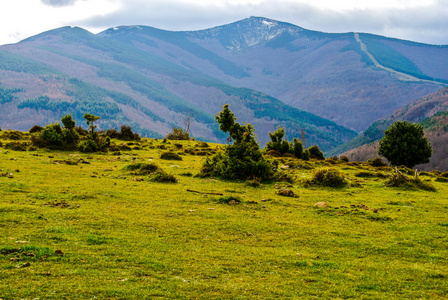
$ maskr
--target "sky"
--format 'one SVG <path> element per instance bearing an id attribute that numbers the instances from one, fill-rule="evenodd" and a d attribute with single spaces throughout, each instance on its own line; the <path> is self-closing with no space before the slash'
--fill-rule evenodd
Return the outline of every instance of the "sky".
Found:
<path id="1" fill-rule="evenodd" d="M 328 32 L 363 32 L 431 44 L 448 45 L 448 0 L 0 0 L 0 45 L 14 43 L 42 32 L 64 26 L 79 26 L 93 33 L 97 33 L 108 28 L 123 25 L 145 25 L 167 30 L 196 30 L 209 28 L 234 22 L 251 16 L 264 17 L 290 23 L 307 29 Z"/>

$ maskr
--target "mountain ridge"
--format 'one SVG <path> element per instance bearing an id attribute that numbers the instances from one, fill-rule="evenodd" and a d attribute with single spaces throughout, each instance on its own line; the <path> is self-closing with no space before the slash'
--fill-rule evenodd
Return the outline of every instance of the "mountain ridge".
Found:
<path id="1" fill-rule="evenodd" d="M 104 126 L 119 126 L 118 122 L 128 122 L 149 136 L 160 137 L 172 127 L 181 125 L 184 111 L 192 110 L 198 113 L 198 120 L 192 126 L 193 133 L 211 141 L 223 140 L 213 121 L 213 115 L 220 111 L 223 105 L 229 103 L 241 121 L 254 123 L 262 144 L 267 141 L 267 133 L 278 125 L 287 127 L 287 138 L 298 137 L 301 129 L 308 131 L 310 143 L 318 143 L 326 152 L 355 136 L 355 131 L 365 130 L 370 124 L 417 98 L 437 90 L 439 85 L 421 82 L 404 82 L 375 67 L 359 47 L 353 33 L 330 34 L 306 29 L 287 23 L 260 17 L 254 17 L 229 24 L 199 31 L 169 31 L 147 26 L 125 26 L 113 27 L 95 35 L 81 28 L 68 26 L 45 32 L 15 44 L 0 47 L 0 81 L 2 87 L 23 89 L 13 101 L 3 104 L 2 110 L 8 109 L 11 115 L 0 114 L 3 119 L 1 126 L 12 126 L 16 118 L 26 113 L 42 124 L 45 120 L 53 122 L 61 117 L 55 114 L 71 106 L 93 108 L 91 112 L 112 111 L 117 115 L 113 119 L 111 114 L 103 117 Z M 376 55 L 382 58 L 384 65 L 393 64 L 392 57 L 413 62 L 405 65 L 405 72 L 412 71 L 448 78 L 443 71 L 444 60 L 448 55 L 447 49 L 423 45 L 423 50 L 433 49 L 441 68 L 427 68 L 424 73 L 421 66 L 426 65 L 425 59 L 413 60 L 421 54 L 414 44 L 377 44 L 384 42 L 373 39 L 368 42 Z M 59 108 L 52 111 L 45 109 L 31 109 L 39 103 L 47 108 Z M 386 48 L 395 49 L 392 56 L 383 55 Z M 230 30 L 238 26 L 240 31 Z"/>

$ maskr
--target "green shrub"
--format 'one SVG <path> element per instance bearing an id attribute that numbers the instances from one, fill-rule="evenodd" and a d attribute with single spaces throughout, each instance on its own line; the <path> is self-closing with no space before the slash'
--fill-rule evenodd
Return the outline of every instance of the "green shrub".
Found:
<path id="1" fill-rule="evenodd" d="M 15 151 L 27 151 L 29 144 L 30 143 L 24 142 L 11 142 L 9 143 L 5 143 L 5 149 L 7 149 Z"/>
<path id="2" fill-rule="evenodd" d="M 310 158 L 315 159 L 321 160 L 325 160 L 325 157 L 323 153 L 319 148 L 317 145 L 315 145 L 308 148 Z"/>
<path id="3" fill-rule="evenodd" d="M 273 133 L 269 132 L 269 136 L 271 140 L 267 143 L 265 147 L 265 151 L 275 150 L 283 154 L 289 152 L 290 150 L 290 143 L 285 139 L 283 139 L 285 135 L 285 129 L 278 126 L 276 131 L 272 132 Z"/>
<path id="4" fill-rule="evenodd" d="M 436 191 L 435 187 L 431 184 L 430 183 L 421 181 L 419 178 L 409 177 L 399 172 L 395 173 L 394 173 L 390 180 L 386 182 L 385 186 L 390 187 L 415 188 L 436 192 L 434 191 Z"/>
<path id="5" fill-rule="evenodd" d="M 268 161 L 264 157 L 259 149 L 258 145 L 251 143 L 241 143 L 227 146 L 224 151 L 219 152 L 210 158 L 207 159 L 201 171 L 201 176 L 210 176 L 219 177 L 225 179 L 234 179 L 245 180 L 252 177 L 262 178 L 260 180 L 268 180 L 272 178 L 273 172 L 272 167 Z"/>
<path id="6" fill-rule="evenodd" d="M 246 180 L 245 184 L 252 187 L 259 187 L 261 184 L 261 179 L 256 177 L 252 177 L 254 178 L 250 178 Z"/>
<path id="7" fill-rule="evenodd" d="M 344 162 L 349 162 L 349 158 L 346 156 L 341 156 L 339 159 Z"/>
<path id="8" fill-rule="evenodd" d="M 223 196 L 225 197 L 221 197 L 216 200 L 219 203 L 224 204 L 228 204 L 232 205 L 241 203 L 242 201 L 240 197 L 232 196 Z"/>
<path id="9" fill-rule="evenodd" d="M 171 132 L 168 133 L 165 137 L 165 139 L 172 140 L 190 140 L 190 136 L 189 133 L 181 128 L 174 127 Z"/>
<path id="10" fill-rule="evenodd" d="M 398 171 L 400 171 L 400 172 L 408 175 L 412 175 L 411 176 L 415 174 L 415 171 L 414 170 L 403 165 L 403 166 L 398 167 Z"/>
<path id="11" fill-rule="evenodd" d="M 367 161 L 371 166 L 376 167 L 380 167 L 387 166 L 387 163 L 383 161 L 380 157 L 376 157 L 376 158 L 371 159 Z"/>
<path id="12" fill-rule="evenodd" d="M 195 147 L 205 148 L 209 148 L 209 147 L 208 143 L 201 141 L 202 142 L 197 142 L 199 143 L 195 144 Z"/>
<path id="13" fill-rule="evenodd" d="M 283 156 L 282 153 L 276 150 L 271 150 L 267 151 L 266 155 L 273 157 L 281 157 Z"/>
<path id="14" fill-rule="evenodd" d="M 123 170 L 127 171 L 131 171 L 133 175 L 149 175 L 161 169 L 154 163 L 133 163 L 135 164 L 128 165 L 123 168 Z"/>
<path id="15" fill-rule="evenodd" d="M 309 149 L 305 149 L 302 154 L 301 159 L 307 161 L 310 159 L 310 153 Z"/>
<path id="16" fill-rule="evenodd" d="M 132 131 L 131 127 L 130 126 L 122 125 L 120 129 L 120 133 L 119 138 L 123 140 L 130 141 L 137 141 L 141 140 L 141 139 L 140 135 Z"/>
<path id="17" fill-rule="evenodd" d="M 163 152 L 160 157 L 160 159 L 169 160 L 182 160 L 182 157 L 177 154 L 173 152 Z"/>
<path id="18" fill-rule="evenodd" d="M 151 175 L 151 176 L 150 180 L 155 182 L 166 183 L 175 183 L 178 181 L 176 177 L 174 175 L 170 174 L 167 173 L 161 170 L 158 170 L 158 171 Z"/>
<path id="19" fill-rule="evenodd" d="M 86 140 L 79 143 L 78 146 L 79 151 L 86 153 L 98 152 L 99 148 L 97 144 L 94 140 L 90 139 L 88 140 Z"/>
<path id="20" fill-rule="evenodd" d="M 315 184 L 318 184 L 323 186 L 334 187 L 338 187 L 343 186 L 347 184 L 345 177 L 342 173 L 335 169 L 321 169 L 316 171 L 313 175 L 311 182 Z"/>
<path id="21" fill-rule="evenodd" d="M 29 131 L 29 133 L 37 133 L 41 132 L 44 128 L 40 126 L 36 125 L 35 125 L 31 127 Z"/>
<path id="22" fill-rule="evenodd" d="M 79 138 L 78 133 L 74 130 L 75 122 L 70 114 L 69 114 L 62 117 L 61 120 L 64 125 L 63 129 L 59 123 L 55 123 L 47 125 L 40 131 L 33 126 L 34 130 L 36 130 L 37 135 L 32 135 L 31 140 L 33 144 L 37 147 L 41 148 L 45 148 L 55 150 L 72 150 L 76 149 Z"/>
<path id="23" fill-rule="evenodd" d="M 234 141 L 232 145 L 226 146 L 224 150 L 207 159 L 200 172 L 200 176 L 213 176 L 220 177 L 224 179 L 237 179 L 244 180 L 257 177 L 263 180 L 270 180 L 273 174 L 273 168 L 263 155 L 256 140 L 254 127 L 250 124 L 242 125 L 236 122 L 236 118 L 226 104 L 221 112 L 215 116 L 215 120 L 220 124 L 219 129 L 225 133 L 229 133 L 229 141 Z"/>
<path id="24" fill-rule="evenodd" d="M 19 131 L 13 131 L 9 130 L 11 131 L 2 131 L 1 136 L 3 139 L 14 140 L 21 140 L 25 138 L 25 134 Z"/>

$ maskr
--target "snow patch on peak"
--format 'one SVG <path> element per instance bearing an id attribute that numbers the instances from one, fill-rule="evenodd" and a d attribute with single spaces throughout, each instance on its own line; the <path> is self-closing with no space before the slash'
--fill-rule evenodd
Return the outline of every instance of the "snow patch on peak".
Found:
<path id="1" fill-rule="evenodd" d="M 276 25 L 277 25 L 277 24 L 271 21 L 272 22 L 265 20 L 264 21 L 263 19 L 262 24 L 266 25 L 271 28 L 272 27 Z"/>

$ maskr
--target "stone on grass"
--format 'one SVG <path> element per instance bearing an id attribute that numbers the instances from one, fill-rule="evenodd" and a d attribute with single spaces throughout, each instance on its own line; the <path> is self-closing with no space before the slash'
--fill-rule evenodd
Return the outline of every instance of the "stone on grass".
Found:
<path id="1" fill-rule="evenodd" d="M 319 208 L 327 208 L 330 206 L 325 202 L 317 202 L 314 206 L 314 207 Z"/>
<path id="2" fill-rule="evenodd" d="M 297 197 L 292 190 L 284 188 L 282 188 L 276 193 L 279 195 L 289 197 Z"/>

